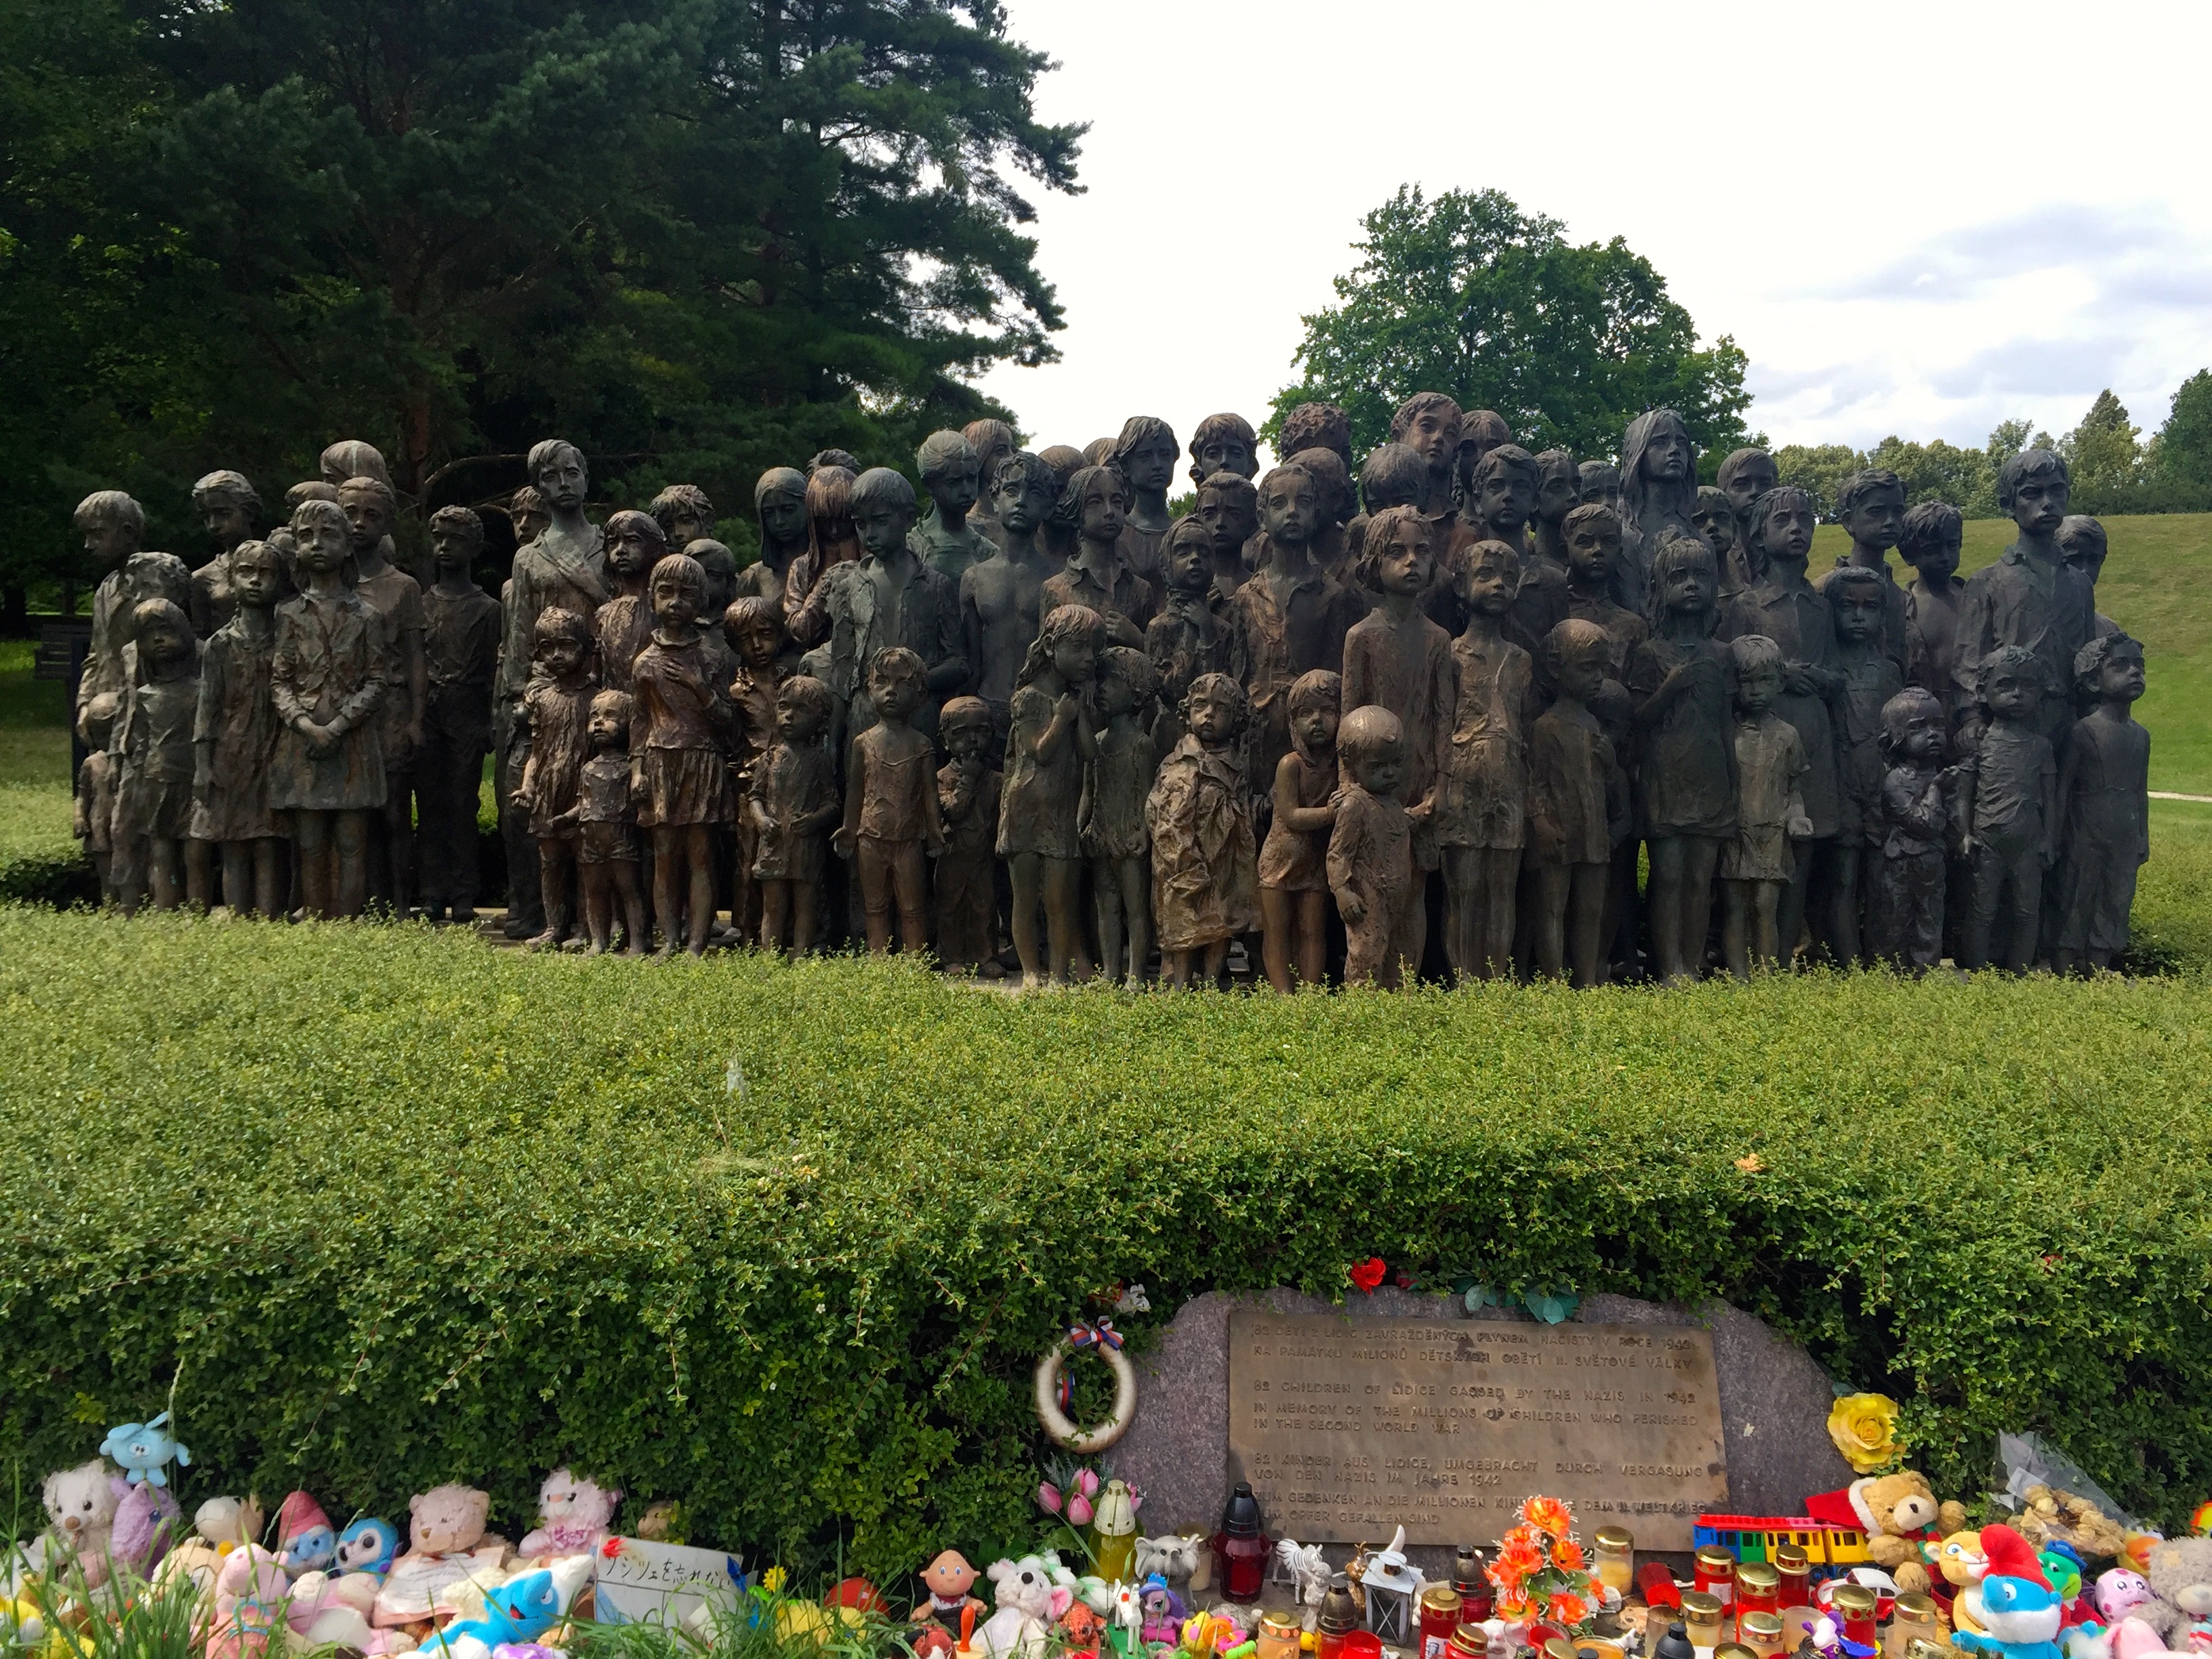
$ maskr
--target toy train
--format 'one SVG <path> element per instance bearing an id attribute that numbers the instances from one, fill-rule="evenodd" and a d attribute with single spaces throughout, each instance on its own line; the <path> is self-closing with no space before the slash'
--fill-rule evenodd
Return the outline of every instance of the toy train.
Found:
<path id="1" fill-rule="evenodd" d="M 1716 1547 L 1728 1550 L 1740 1562 L 1772 1561 L 1781 1547 L 1792 1544 L 1803 1550 L 1816 1578 L 1830 1577 L 1870 1561 L 1864 1534 L 1862 1531 L 1805 1517 L 1705 1514 L 1696 1517 L 1693 1535 L 1695 1547 Z"/>

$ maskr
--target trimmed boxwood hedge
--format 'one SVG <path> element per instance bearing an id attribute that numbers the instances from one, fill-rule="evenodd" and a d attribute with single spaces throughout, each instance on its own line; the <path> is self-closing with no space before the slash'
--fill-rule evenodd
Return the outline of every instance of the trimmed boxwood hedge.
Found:
<path id="1" fill-rule="evenodd" d="M 1662 994 L 1515 989 L 1279 999 L 1079 993 L 1019 1001 L 893 964 L 842 959 L 791 968 L 744 956 L 665 967 L 503 953 L 422 928 L 284 927 L 0 910 L 0 995 L 11 1053 L 0 1093 L 0 1444 L 36 1475 L 88 1455 L 102 1427 L 173 1403 L 195 1457 L 185 1493 L 307 1485 L 333 1510 L 401 1511 L 408 1493 L 452 1478 L 489 1485 L 498 1523 L 527 1525 L 538 1475 L 561 1461 L 620 1482 L 633 1504 L 680 1497 L 697 1540 L 896 1576 L 946 1543 L 977 1553 L 1028 1535 L 1039 1442 L 1027 1405 L 1029 1366 L 1071 1311 L 1116 1280 L 1144 1283 L 1158 1321 L 1199 1290 L 1285 1285 L 1341 1293 L 1347 1263 L 1376 1254 L 1420 1278 L 1731 1300 L 1781 1323 L 1843 1380 L 1899 1397 L 1917 1461 L 1947 1493 L 1979 1493 L 1997 1430 L 2047 1433 L 2130 1506 L 2172 1522 L 2211 1488 L 2212 981 L 2190 973 L 2141 983 L 1802 978 Z"/>

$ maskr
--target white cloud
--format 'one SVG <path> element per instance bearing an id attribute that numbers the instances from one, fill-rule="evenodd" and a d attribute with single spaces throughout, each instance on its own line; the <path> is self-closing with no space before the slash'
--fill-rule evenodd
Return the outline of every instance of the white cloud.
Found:
<path id="1" fill-rule="evenodd" d="M 2197 69 L 2212 46 L 2212 9 L 2110 0 L 2090 20 L 2074 6 L 1889 0 L 1850 7 L 1601 3 L 1562 9 L 1279 0 L 1265 4 L 1009 0 L 1009 33 L 1063 62 L 1040 89 L 1047 118 L 1092 122 L 1080 171 L 1086 194 L 1039 200 L 1040 264 L 1068 310 L 1060 365 L 994 371 L 985 381 L 1041 442 L 1087 443 L 1138 411 L 1165 416 L 1183 436 L 1208 411 L 1232 407 L 1256 420 L 1291 371 L 1302 314 L 1328 303 L 1364 214 L 1406 181 L 1435 190 L 1497 186 L 1584 240 L 1621 235 L 1656 264 L 1708 336 L 1732 333 L 1752 359 L 1753 422 L 1778 441 L 1869 443 L 1888 432 L 1974 444 L 2010 415 L 2063 431 L 2108 384 L 2149 429 L 2182 378 L 2212 362 L 2212 211 L 2199 179 Z"/>

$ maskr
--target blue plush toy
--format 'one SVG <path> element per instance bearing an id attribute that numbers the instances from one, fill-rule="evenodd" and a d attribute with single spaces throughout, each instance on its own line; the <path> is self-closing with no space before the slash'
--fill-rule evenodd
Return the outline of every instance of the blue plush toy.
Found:
<path id="1" fill-rule="evenodd" d="M 388 1574 L 399 1547 L 398 1534 L 390 1522 L 379 1518 L 365 1518 L 351 1522 L 337 1541 L 332 1577 L 355 1572 L 367 1572 L 380 1578 Z"/>
<path id="2" fill-rule="evenodd" d="M 127 1423 L 112 1428 L 98 1449 L 121 1468 L 125 1479 L 132 1485 L 147 1484 L 161 1488 L 167 1484 L 166 1467 L 173 1459 L 179 1467 L 188 1467 L 191 1461 L 186 1448 L 161 1429 L 170 1419 L 166 1410 L 146 1424 Z"/>
<path id="3" fill-rule="evenodd" d="M 2063 1611 L 2058 1593 L 2048 1586 L 2027 1578 L 1990 1575 L 1980 1584 L 1982 1618 L 1987 1633 L 1960 1632 L 1953 1636 L 1954 1644 L 1962 1649 L 2008 1659 L 2062 1659 L 2056 1640 Z"/>
<path id="4" fill-rule="evenodd" d="M 592 1571 L 593 1559 L 584 1556 L 564 1559 L 551 1567 L 525 1573 L 487 1594 L 485 1613 L 482 1617 L 457 1622 L 425 1638 L 420 1646 L 427 1659 L 488 1659 L 489 1650 L 501 1644 L 529 1644 L 556 1625 Z"/>

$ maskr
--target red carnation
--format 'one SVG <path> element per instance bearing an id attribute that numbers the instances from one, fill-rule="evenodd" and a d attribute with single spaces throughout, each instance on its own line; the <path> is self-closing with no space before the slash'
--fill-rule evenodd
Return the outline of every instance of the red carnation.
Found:
<path id="1" fill-rule="evenodd" d="M 1348 1275 L 1352 1282 L 1364 1292 L 1371 1293 L 1382 1282 L 1387 1272 L 1386 1263 L 1377 1255 L 1348 1269 Z"/>

